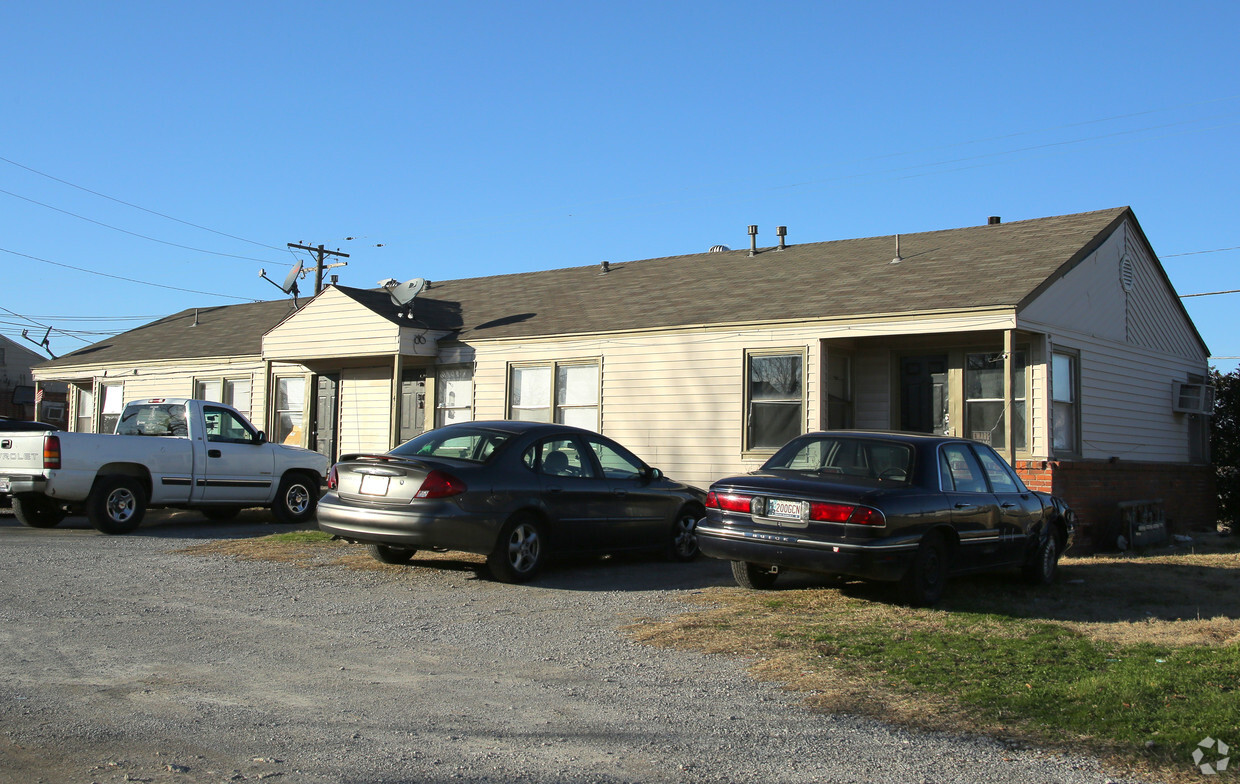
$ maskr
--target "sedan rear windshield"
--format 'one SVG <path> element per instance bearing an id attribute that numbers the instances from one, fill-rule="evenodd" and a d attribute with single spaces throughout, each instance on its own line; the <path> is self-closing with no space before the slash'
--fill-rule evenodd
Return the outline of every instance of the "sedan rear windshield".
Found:
<path id="1" fill-rule="evenodd" d="M 425 457 L 448 458 L 470 462 L 485 463 L 505 441 L 510 438 L 512 434 L 478 428 L 452 428 L 428 431 L 393 449 L 390 454 L 405 457 Z"/>
<path id="2" fill-rule="evenodd" d="M 792 440 L 763 465 L 764 469 L 779 469 L 811 472 L 823 475 L 835 475 L 897 483 L 909 483 L 913 472 L 913 449 L 908 445 L 885 440 L 829 436 L 807 436 Z"/>

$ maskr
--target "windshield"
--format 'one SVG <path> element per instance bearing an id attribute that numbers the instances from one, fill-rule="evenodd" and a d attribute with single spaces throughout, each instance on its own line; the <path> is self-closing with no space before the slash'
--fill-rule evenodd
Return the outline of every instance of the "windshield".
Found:
<path id="1" fill-rule="evenodd" d="M 909 445 L 886 440 L 835 436 L 806 436 L 792 440 L 763 465 L 764 469 L 807 471 L 825 475 L 837 474 L 850 477 L 906 484 L 912 478 L 913 450 Z"/>
<path id="2" fill-rule="evenodd" d="M 486 462 L 504 442 L 511 438 L 511 434 L 480 428 L 454 428 L 428 431 L 393 449 L 390 454 L 403 457 L 425 457 L 448 458 L 479 463 Z"/>

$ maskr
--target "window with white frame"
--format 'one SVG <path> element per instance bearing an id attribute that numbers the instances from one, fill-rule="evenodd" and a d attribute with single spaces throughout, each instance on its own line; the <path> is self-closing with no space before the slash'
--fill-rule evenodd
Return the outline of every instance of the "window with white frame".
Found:
<path id="1" fill-rule="evenodd" d="M 597 431 L 599 427 L 599 362 L 572 361 L 537 365 L 515 365 L 510 368 L 509 389 L 509 415 L 512 419 L 566 424 Z"/>
<path id="2" fill-rule="evenodd" d="M 1051 369 L 1052 447 L 1056 454 L 1080 454 L 1079 411 L 1079 357 L 1075 354 L 1056 350 L 1052 355 Z"/>
<path id="3" fill-rule="evenodd" d="M 100 408 L 99 425 L 98 433 L 111 433 L 115 430 L 124 406 L 123 384 L 101 384 L 100 389 L 102 399 Z"/>
<path id="4" fill-rule="evenodd" d="M 305 391 L 306 387 L 305 376 L 291 376 L 277 377 L 275 387 L 274 423 L 275 431 L 274 443 L 296 445 L 303 445 L 303 420 L 305 413 Z"/>
<path id="5" fill-rule="evenodd" d="M 804 416 L 804 351 L 792 352 L 749 352 L 746 356 L 745 412 L 746 450 L 776 449 L 803 432 Z"/>
<path id="6" fill-rule="evenodd" d="M 998 449 L 1005 448 L 1006 427 L 1004 421 L 1004 357 L 1002 353 L 972 353 L 967 355 L 965 374 L 965 436 Z M 1024 449 L 1027 443 L 1026 426 L 1026 359 L 1023 350 L 1014 353 L 1012 386 L 1013 392 L 1014 445 L 1018 449 Z"/>
<path id="7" fill-rule="evenodd" d="M 92 426 L 94 415 L 94 396 L 92 387 L 75 387 L 75 423 L 74 428 L 76 432 L 92 432 Z"/>
<path id="8" fill-rule="evenodd" d="M 227 404 L 249 417 L 251 416 L 252 396 L 252 379 L 248 377 L 242 378 L 200 378 L 195 380 L 195 397 L 199 399 Z"/>
<path id="9" fill-rule="evenodd" d="M 473 421 L 472 402 L 473 389 L 472 376 L 472 367 L 468 365 L 440 367 L 436 374 L 436 392 L 435 396 L 436 418 L 436 427 L 457 422 Z"/>

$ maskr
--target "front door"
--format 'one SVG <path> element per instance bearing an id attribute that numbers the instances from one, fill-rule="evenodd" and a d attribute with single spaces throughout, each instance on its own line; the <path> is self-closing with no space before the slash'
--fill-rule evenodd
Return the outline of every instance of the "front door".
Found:
<path id="1" fill-rule="evenodd" d="M 401 377 L 399 442 L 403 443 L 424 432 L 425 428 L 425 370 L 403 370 Z"/>
<path id="2" fill-rule="evenodd" d="M 946 355 L 904 356 L 900 363 L 901 427 L 903 431 L 943 434 L 950 434 L 947 361 Z"/>
<path id="3" fill-rule="evenodd" d="M 339 374 L 322 374 L 317 376 L 312 420 L 314 425 L 311 442 L 315 450 L 334 461 L 336 457 L 336 447 L 338 435 L 338 422 L 337 418 Z"/>

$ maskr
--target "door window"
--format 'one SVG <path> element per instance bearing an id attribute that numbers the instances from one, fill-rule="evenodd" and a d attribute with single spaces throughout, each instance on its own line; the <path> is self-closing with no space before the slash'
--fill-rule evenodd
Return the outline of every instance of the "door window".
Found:
<path id="1" fill-rule="evenodd" d="M 593 466 L 585 452 L 575 439 L 552 439 L 542 443 L 541 451 L 540 472 L 546 476 L 584 478 L 596 478 Z"/>
<path id="2" fill-rule="evenodd" d="M 941 488 L 947 492 L 986 493 L 988 490 L 983 472 L 971 449 L 964 444 L 945 444 L 940 451 Z"/>
<path id="3" fill-rule="evenodd" d="M 588 443 L 596 456 L 606 479 L 637 479 L 643 476 L 645 471 L 644 464 L 636 457 L 622 450 L 618 446 L 605 443 L 596 439 L 588 439 Z"/>
<path id="4" fill-rule="evenodd" d="M 978 446 L 975 451 L 995 493 L 1001 493 L 1012 492 L 1019 493 L 1028 492 L 1022 482 L 1006 462 L 991 449 Z"/>

